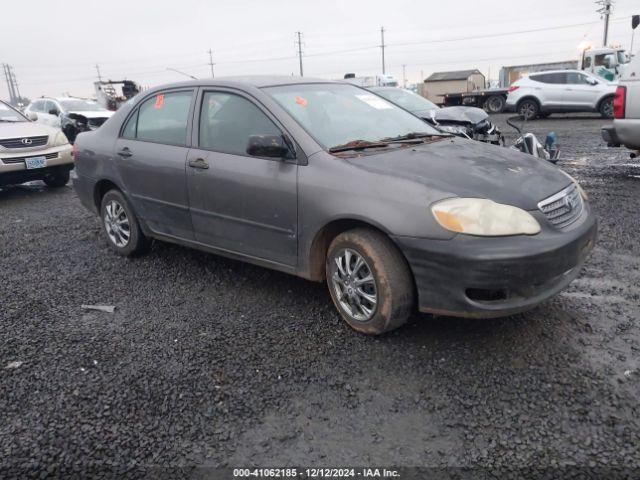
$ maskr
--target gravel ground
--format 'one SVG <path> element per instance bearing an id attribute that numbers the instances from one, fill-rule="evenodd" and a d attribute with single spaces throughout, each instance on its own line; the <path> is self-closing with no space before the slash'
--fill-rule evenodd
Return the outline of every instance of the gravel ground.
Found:
<path id="1" fill-rule="evenodd" d="M 555 129 L 564 154 L 560 165 L 584 185 L 600 221 L 600 241 L 581 275 L 565 292 L 528 313 L 498 320 L 464 320 L 416 314 L 406 327 L 377 339 L 356 334 L 340 321 L 323 285 L 173 245 L 156 243 L 150 254 L 130 261 L 113 255 L 100 235 L 98 220 L 82 208 L 70 186 L 54 192 L 37 184 L 0 190 L 0 273 L 0 477 L 48 474 L 70 478 L 90 473 L 133 476 L 214 476 L 213 470 L 190 470 L 190 466 L 381 466 L 481 468 L 516 477 L 543 469 L 552 475 L 579 473 L 612 478 L 618 469 L 634 469 L 640 475 L 640 236 L 640 162 L 630 160 L 624 149 L 606 149 L 598 134 L 603 121 L 592 117 L 553 118 L 529 123 L 528 129 L 541 136 Z M 114 314 L 81 310 L 81 304 L 115 305 Z M 504 114 L 494 118 L 507 131 Z"/>

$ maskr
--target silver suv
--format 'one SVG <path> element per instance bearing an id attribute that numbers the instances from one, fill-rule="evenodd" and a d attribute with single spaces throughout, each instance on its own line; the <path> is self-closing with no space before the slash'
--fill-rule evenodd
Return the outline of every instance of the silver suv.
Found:
<path id="1" fill-rule="evenodd" d="M 0 185 L 18 184 L 34 180 L 42 180 L 50 187 L 61 187 L 67 184 L 69 180 L 70 172 L 74 165 L 71 148 L 64 133 L 60 129 L 33 122 L 8 104 L 0 101 Z"/>
<path id="2" fill-rule="evenodd" d="M 563 70 L 561 71 L 548 71 L 532 74 L 513 83 L 509 90 L 506 105 L 507 110 L 514 111 L 526 118 L 547 117 L 553 113 L 588 112 L 599 112 L 603 118 L 613 118 L 613 100 L 617 85 L 578 70 Z"/>

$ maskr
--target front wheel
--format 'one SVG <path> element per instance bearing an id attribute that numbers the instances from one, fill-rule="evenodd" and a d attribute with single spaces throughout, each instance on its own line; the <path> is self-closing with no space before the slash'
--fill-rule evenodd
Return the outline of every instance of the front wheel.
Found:
<path id="1" fill-rule="evenodd" d="M 101 203 L 101 217 L 103 230 L 109 245 L 117 254 L 124 256 L 134 256 L 146 252 L 150 245 L 151 241 L 143 233 L 140 227 L 137 219 L 132 209 L 123 194 L 117 190 L 110 190 L 104 196 Z"/>
<path id="2" fill-rule="evenodd" d="M 65 172 L 53 174 L 43 179 L 44 183 L 50 188 L 61 188 L 67 185 L 69 181 L 70 177 L 70 171 L 65 171 Z"/>
<path id="3" fill-rule="evenodd" d="M 611 98 L 603 100 L 601 104 L 599 109 L 601 114 L 602 118 L 609 119 L 614 118 L 614 113 L 613 100 L 614 99 Z"/>
<path id="4" fill-rule="evenodd" d="M 353 329 L 366 334 L 376 335 L 396 329 L 406 322 L 414 306 L 414 291 L 411 273 L 405 259 L 389 238 L 374 230 L 359 228 L 344 233 L 335 238 L 329 248 L 326 260 L 326 278 L 332 299 L 341 316 Z"/>

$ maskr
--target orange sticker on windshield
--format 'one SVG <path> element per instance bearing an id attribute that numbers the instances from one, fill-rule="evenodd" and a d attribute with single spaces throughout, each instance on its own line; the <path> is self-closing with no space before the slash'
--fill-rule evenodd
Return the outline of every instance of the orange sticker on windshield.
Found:
<path id="1" fill-rule="evenodd" d="M 164 94 L 160 94 L 156 96 L 155 108 L 158 109 L 162 108 L 164 103 Z"/>
<path id="2" fill-rule="evenodd" d="M 295 102 L 299 105 L 303 107 L 305 107 L 308 105 L 308 101 L 305 99 L 299 96 L 297 96 L 295 100 Z"/>

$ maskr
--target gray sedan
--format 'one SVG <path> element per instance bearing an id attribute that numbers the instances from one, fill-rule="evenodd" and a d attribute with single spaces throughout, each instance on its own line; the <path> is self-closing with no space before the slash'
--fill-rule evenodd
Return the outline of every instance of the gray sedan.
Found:
<path id="1" fill-rule="evenodd" d="M 573 179 L 555 167 L 518 152 L 442 134 L 413 115 L 382 98 L 353 85 L 288 77 L 255 77 L 180 83 L 147 90 L 128 102 L 98 130 L 79 134 L 76 144 L 76 191 L 84 205 L 100 215 L 106 240 L 117 253 L 128 256 L 143 253 L 154 238 L 197 248 L 326 283 L 340 315 L 356 330 L 376 335 L 401 326 L 416 307 L 423 312 L 468 317 L 496 317 L 524 311 L 557 293 L 576 277 L 596 238 L 596 222 L 583 191 Z"/>

